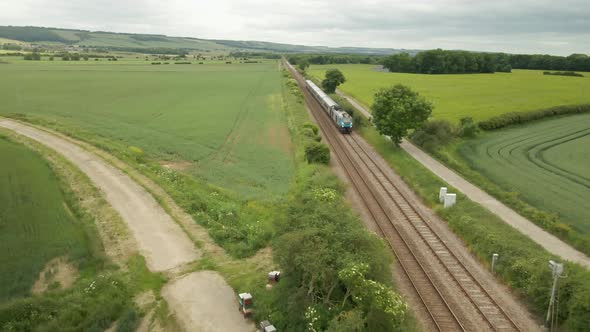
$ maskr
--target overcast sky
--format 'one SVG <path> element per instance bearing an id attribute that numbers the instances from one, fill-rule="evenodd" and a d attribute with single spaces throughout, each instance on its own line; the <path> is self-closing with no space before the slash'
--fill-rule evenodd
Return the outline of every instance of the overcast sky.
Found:
<path id="1" fill-rule="evenodd" d="M 392 0 L 280 0 L 40 0 L 0 0 L 0 25 L 32 25 L 121 32 L 148 33 L 215 39 L 256 40 L 310 45 L 374 47 L 417 49 L 443 48 L 520 53 L 545 53 L 563 55 L 574 53 L 590 53 L 590 0 L 492 0 L 488 1 L 446 0 L 432 1 Z"/>

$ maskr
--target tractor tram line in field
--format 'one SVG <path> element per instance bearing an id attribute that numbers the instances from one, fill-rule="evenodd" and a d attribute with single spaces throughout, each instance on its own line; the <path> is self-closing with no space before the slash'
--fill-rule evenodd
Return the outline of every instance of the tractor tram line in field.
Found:
<path id="1" fill-rule="evenodd" d="M 482 322 L 486 323 L 491 331 L 521 331 L 509 316 L 470 272 L 469 270 L 428 224 L 420 213 L 404 196 L 395 181 L 381 167 L 359 141 L 355 133 L 348 135 L 340 133 L 306 88 L 302 78 L 287 64 L 302 89 L 307 104 L 312 111 L 326 138 L 378 227 L 382 236 L 386 239 L 398 262 L 424 307 L 433 325 L 440 331 L 464 331 L 474 329 L 482 330 L 486 328 L 462 316 L 464 305 L 450 301 L 453 296 L 446 295 L 445 289 L 451 287 L 455 296 L 460 296 L 465 299 L 462 303 L 471 304 Z M 435 258 L 442 269 L 433 267 L 423 255 L 424 251 L 418 244 L 427 246 L 432 254 L 430 259 Z M 441 270 L 446 271 L 448 276 L 454 281 L 454 285 L 445 285 L 437 277 Z"/>

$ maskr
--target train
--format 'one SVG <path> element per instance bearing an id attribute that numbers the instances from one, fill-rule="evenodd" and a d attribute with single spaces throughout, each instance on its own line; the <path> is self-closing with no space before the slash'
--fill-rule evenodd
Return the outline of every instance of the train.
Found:
<path id="1" fill-rule="evenodd" d="M 305 82 L 306 87 L 322 107 L 322 108 L 328 115 L 342 133 L 351 133 L 353 126 L 353 121 L 350 115 L 341 109 L 340 105 L 339 105 L 316 85 L 315 83 L 307 79 Z"/>

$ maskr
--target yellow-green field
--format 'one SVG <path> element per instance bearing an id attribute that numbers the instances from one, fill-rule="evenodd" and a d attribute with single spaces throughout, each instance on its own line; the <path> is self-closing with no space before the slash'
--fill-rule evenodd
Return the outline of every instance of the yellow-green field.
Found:
<path id="1" fill-rule="evenodd" d="M 369 107 L 372 103 L 374 94 L 378 89 L 400 83 L 412 87 L 436 105 L 432 117 L 439 119 L 445 119 L 455 122 L 464 117 L 469 116 L 479 121 L 504 113 L 536 110 L 558 105 L 590 103 L 590 74 L 585 73 L 586 77 L 544 76 L 541 71 L 529 70 L 515 70 L 511 73 L 448 75 L 435 75 L 380 72 L 372 70 L 375 65 L 313 65 L 307 72 L 318 78 L 323 78 L 325 71 L 331 68 L 339 68 L 343 73 L 348 81 L 338 88 Z"/>
<path id="2" fill-rule="evenodd" d="M 234 190 L 249 197 L 287 192 L 293 167 L 289 132 L 282 107 L 281 78 L 276 61 L 254 64 L 232 64 L 150 65 L 143 61 L 46 61 L 22 61 L 7 57 L 11 64 L 0 64 L 0 97 L 2 104 L 0 115 L 19 114 L 41 118 L 72 130 L 78 129 L 104 139 L 106 147 L 111 143 L 141 147 L 149 158 L 218 186 Z"/>

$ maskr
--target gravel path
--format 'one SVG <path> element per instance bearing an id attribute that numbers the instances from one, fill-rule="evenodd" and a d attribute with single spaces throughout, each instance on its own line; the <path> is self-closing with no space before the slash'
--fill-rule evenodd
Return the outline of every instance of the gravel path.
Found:
<path id="1" fill-rule="evenodd" d="M 82 148 L 72 139 L 22 123 L 7 119 L 0 119 L 0 126 L 37 141 L 58 152 L 84 172 L 90 179 L 104 194 L 106 199 L 121 216 L 131 231 L 139 246 L 141 253 L 146 259 L 148 267 L 151 271 L 165 271 L 172 275 L 180 266 L 199 259 L 201 254 L 180 227 L 161 207 L 150 194 L 127 175 L 103 160 L 102 158 Z M 232 289 L 218 273 L 209 271 L 203 271 L 182 276 L 165 286 L 163 294 L 170 306 L 171 310 L 177 313 L 181 324 L 188 331 L 253 331 L 251 322 L 244 320 L 237 309 L 236 295 Z"/>
<path id="2" fill-rule="evenodd" d="M 440 178 L 467 196 L 473 201 L 478 203 L 490 211 L 495 214 L 505 222 L 530 238 L 548 251 L 567 260 L 578 263 L 590 269 L 590 258 L 541 228 L 529 220 L 523 217 L 513 210 L 484 191 L 469 182 L 409 142 L 404 140 L 400 146 L 403 149 L 424 166 Z M 345 98 L 356 108 L 369 118 L 371 115 L 369 111 L 353 99 L 338 90 L 337 94 Z"/>
<path id="3" fill-rule="evenodd" d="M 213 332 L 222 331 L 255 331 L 254 327 L 249 320 L 244 319 L 238 310 L 237 297 L 232 288 L 228 286 L 223 278 L 217 273 L 210 271 L 203 271 L 190 274 L 171 282 L 163 288 L 162 294 L 180 321 L 185 326 L 199 326 L 191 331 Z"/>

